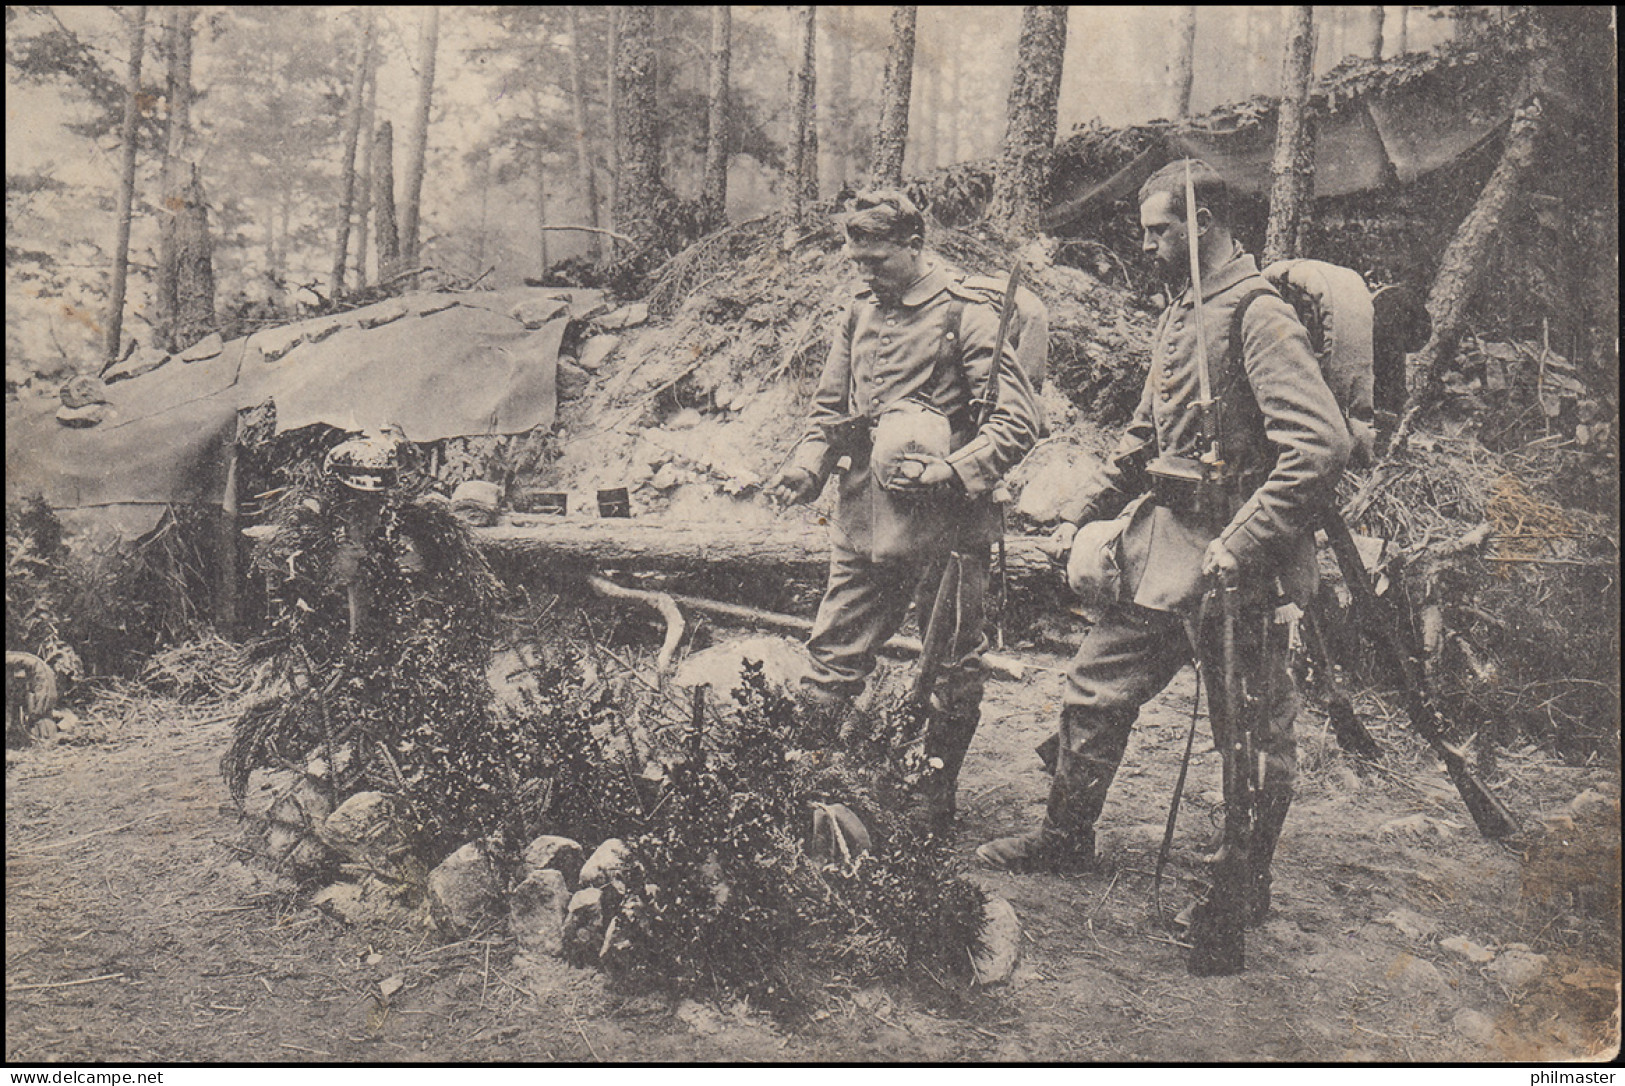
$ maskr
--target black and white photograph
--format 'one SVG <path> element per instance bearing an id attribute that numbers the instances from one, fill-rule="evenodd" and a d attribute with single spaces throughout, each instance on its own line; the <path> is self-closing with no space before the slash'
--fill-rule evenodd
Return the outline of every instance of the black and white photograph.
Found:
<path id="1" fill-rule="evenodd" d="M 10 6 L 6 7 L 6 413 L 5 1064 L 26 1068 L 296 1067 L 331 1076 L 365 1066 L 664 1065 L 1117 1066 L 1547 1067 L 1618 1060 L 1621 1030 L 1618 37 L 1613 6 Z"/>

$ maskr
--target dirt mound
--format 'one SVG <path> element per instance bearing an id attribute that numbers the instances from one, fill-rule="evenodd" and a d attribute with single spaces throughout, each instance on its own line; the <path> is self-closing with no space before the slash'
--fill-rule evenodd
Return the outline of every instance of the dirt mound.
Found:
<path id="1" fill-rule="evenodd" d="M 630 331 L 577 397 L 561 406 L 555 458 L 543 471 L 547 485 L 572 493 L 571 506 L 592 502 L 595 489 L 627 486 L 636 516 L 657 513 L 694 521 L 722 515 L 748 525 L 780 515 L 750 500 L 762 481 L 785 460 L 797 438 L 833 333 L 854 282 L 833 222 L 797 230 L 778 216 L 743 223 L 702 240 L 667 264 L 646 298 L 654 317 L 649 325 Z M 1052 428 L 1094 448 L 1102 442 L 1097 426 L 1117 424 L 1131 412 L 1146 370 L 1149 324 L 1132 296 L 1080 270 L 1053 262 L 1054 250 L 1031 245 L 1020 253 L 1029 270 L 1028 284 L 1049 305 L 1051 326 L 1050 387 L 1044 399 Z M 931 233 L 931 246 L 945 262 L 968 274 L 1003 274 L 1016 254 L 972 234 L 939 227 Z"/>

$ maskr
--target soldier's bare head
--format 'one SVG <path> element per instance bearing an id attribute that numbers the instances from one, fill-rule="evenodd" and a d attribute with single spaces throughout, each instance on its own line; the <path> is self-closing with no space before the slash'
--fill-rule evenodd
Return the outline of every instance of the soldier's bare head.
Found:
<path id="1" fill-rule="evenodd" d="M 922 213 L 907 195 L 897 190 L 870 190 L 853 198 L 843 219 L 847 242 L 847 255 L 857 267 L 867 286 L 884 300 L 895 300 L 921 275 L 925 226 Z"/>
<path id="2" fill-rule="evenodd" d="M 1187 234 L 1186 193 L 1187 168 L 1194 189 L 1199 242 L 1205 252 L 1216 244 L 1228 246 L 1229 236 L 1230 194 L 1222 175 L 1205 161 L 1181 159 L 1166 165 L 1148 178 L 1139 191 L 1140 218 L 1142 229 L 1142 250 L 1153 257 L 1170 272 L 1185 268 L 1189 258 Z"/>

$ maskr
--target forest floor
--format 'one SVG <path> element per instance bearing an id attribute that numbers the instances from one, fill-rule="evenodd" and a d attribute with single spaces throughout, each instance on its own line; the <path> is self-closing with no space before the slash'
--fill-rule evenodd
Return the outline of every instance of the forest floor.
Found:
<path id="1" fill-rule="evenodd" d="M 528 963 L 502 931 L 452 944 L 418 930 L 349 927 L 234 851 L 240 832 L 216 766 L 231 727 L 215 708 L 113 698 L 87 707 L 71 741 L 6 752 L 6 1061 L 11 1062 L 823 1062 L 1546 1061 L 1608 1058 L 1619 1050 L 1619 767 L 1562 764 L 1535 748 L 1502 752 L 1493 786 L 1524 823 L 1524 833 L 1506 844 L 1480 838 L 1440 767 L 1379 702 L 1365 701 L 1366 719 L 1390 753 L 1385 767 L 1360 775 L 1312 709 L 1300 718 L 1301 787 L 1276 858 L 1274 913 L 1247 938 L 1247 972 L 1231 977 L 1188 977 L 1184 951 L 1153 909 L 1152 873 L 1195 690 L 1187 671 L 1144 712 L 1100 827 L 1105 870 L 1084 877 L 1010 876 L 971 870 L 973 879 L 1012 902 L 1024 928 L 1022 958 L 1010 982 L 979 990 L 895 984 L 829 994 L 817 1016 L 786 1023 L 753 1010 L 621 991 L 596 972 Z M 1032 751 L 1056 719 L 1062 660 L 1037 656 L 1031 678 L 990 683 L 986 716 L 964 772 L 956 847 L 967 860 L 978 842 L 1037 821 L 1047 782 Z M 1191 899 L 1201 851 L 1215 836 L 1219 763 L 1203 725 L 1162 898 L 1170 914 Z"/>

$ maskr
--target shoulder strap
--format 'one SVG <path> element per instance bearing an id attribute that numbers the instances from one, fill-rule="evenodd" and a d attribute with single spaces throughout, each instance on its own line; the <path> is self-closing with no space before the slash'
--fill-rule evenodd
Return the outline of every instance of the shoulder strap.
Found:
<path id="1" fill-rule="evenodd" d="M 1227 348 L 1229 360 L 1241 368 L 1237 371 L 1244 373 L 1243 336 L 1244 319 L 1249 308 L 1256 299 L 1262 296 L 1276 293 L 1273 289 L 1266 287 L 1256 287 L 1244 294 L 1237 303 L 1232 315 Z"/>

